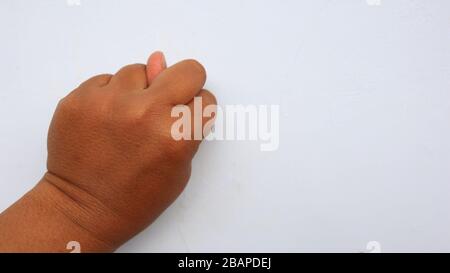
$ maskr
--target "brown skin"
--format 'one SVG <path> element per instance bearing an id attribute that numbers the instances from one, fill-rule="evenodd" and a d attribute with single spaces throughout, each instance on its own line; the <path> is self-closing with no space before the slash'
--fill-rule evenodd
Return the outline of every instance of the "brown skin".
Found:
<path id="1" fill-rule="evenodd" d="M 125 66 L 114 75 L 98 75 L 86 81 L 59 102 L 48 133 L 48 150 L 47 171 L 36 187 L 0 215 L 0 252 L 68 252 L 66 246 L 69 241 L 80 241 L 82 252 L 112 251 L 149 225 L 175 200 L 185 187 L 191 172 L 191 161 L 201 141 L 174 140 L 171 135 L 171 126 L 176 119 L 171 117 L 171 109 L 176 105 L 185 104 L 192 108 L 192 101 L 195 96 L 202 96 L 204 106 L 216 104 L 215 97 L 203 88 L 206 78 L 205 69 L 195 60 L 185 60 L 166 69 L 163 54 L 158 52 L 150 57 L 147 65 L 137 64 Z"/>

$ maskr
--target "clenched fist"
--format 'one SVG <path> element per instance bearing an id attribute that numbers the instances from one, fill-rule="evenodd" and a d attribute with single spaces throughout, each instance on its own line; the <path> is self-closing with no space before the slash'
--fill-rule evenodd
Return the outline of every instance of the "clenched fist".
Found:
<path id="1" fill-rule="evenodd" d="M 4 227 L 2 221 L 14 221 L 17 213 L 31 205 L 43 207 L 46 221 L 52 221 L 58 219 L 73 230 L 62 240 L 49 238 L 44 251 L 64 251 L 65 244 L 60 249 L 52 249 L 61 241 L 79 241 L 84 251 L 112 251 L 150 224 L 166 208 L 171 204 L 184 188 L 190 176 L 192 159 L 201 143 L 197 140 L 176 140 L 172 137 L 171 128 L 175 120 L 171 115 L 172 108 L 181 104 L 192 108 L 194 97 L 202 97 L 203 106 L 216 104 L 215 96 L 203 89 L 206 78 L 206 72 L 202 65 L 193 60 L 184 60 L 166 69 L 163 54 L 155 53 L 149 59 L 147 65 L 137 64 L 125 66 L 113 75 L 106 74 L 96 76 L 86 81 L 60 101 L 53 116 L 48 135 L 48 171 L 38 185 L 23 198 L 0 216 L 0 234 L 18 232 Z M 0 251 L 3 243 L 8 241 L 7 235 L 0 235 Z M 203 124 L 209 122 L 208 118 L 203 118 Z"/>

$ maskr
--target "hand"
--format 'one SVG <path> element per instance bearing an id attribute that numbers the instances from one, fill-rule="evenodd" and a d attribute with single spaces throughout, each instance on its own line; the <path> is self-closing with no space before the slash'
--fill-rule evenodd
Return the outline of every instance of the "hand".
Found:
<path id="1" fill-rule="evenodd" d="M 52 199 L 54 207 L 70 221 L 112 250 L 116 248 L 147 226 L 171 204 L 184 188 L 190 176 L 191 168 L 191 160 L 199 147 L 200 141 L 194 140 L 174 140 L 171 135 L 171 127 L 175 119 L 171 117 L 172 108 L 177 105 L 184 104 L 192 108 L 194 96 L 202 96 L 203 106 L 216 104 L 215 96 L 203 89 L 206 78 L 205 68 L 195 60 L 185 60 L 165 69 L 164 57 L 160 52 L 151 56 L 147 65 L 137 64 L 125 66 L 114 75 L 98 75 L 86 81 L 60 101 L 54 114 L 48 134 L 48 171 L 35 190 L 46 196 L 59 196 Z M 204 125 L 209 119 L 203 119 Z"/>

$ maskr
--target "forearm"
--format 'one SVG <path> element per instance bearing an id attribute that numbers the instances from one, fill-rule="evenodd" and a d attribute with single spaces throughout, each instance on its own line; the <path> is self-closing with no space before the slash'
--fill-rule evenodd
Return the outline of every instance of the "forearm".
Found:
<path id="1" fill-rule="evenodd" d="M 70 252 L 66 248 L 69 241 L 79 241 L 82 253 L 92 251 L 98 252 L 103 251 L 112 251 L 114 247 L 98 238 L 74 219 L 71 215 L 73 211 L 82 209 L 75 199 L 73 200 L 63 192 L 43 178 L 34 188 L 9 208 L 0 214 L 0 252 Z"/>

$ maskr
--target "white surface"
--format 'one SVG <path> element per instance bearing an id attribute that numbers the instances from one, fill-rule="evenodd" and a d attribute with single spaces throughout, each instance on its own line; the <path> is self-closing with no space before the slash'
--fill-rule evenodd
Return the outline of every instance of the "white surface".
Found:
<path id="1" fill-rule="evenodd" d="M 215 92 L 221 104 L 279 104 L 281 113 L 280 148 L 275 152 L 261 152 L 257 142 L 210 142 L 203 146 L 194 163 L 193 175 L 186 191 L 153 225 L 121 248 L 122 252 L 199 251 L 363 251 L 369 241 L 379 241 L 383 251 L 450 251 L 450 0 L 381 0 L 381 6 L 370 6 L 365 0 L 325 1 L 139 1 L 81 0 L 81 5 L 68 5 L 66 0 L 1 0 L 0 5 L 0 70 L 1 80 L 0 103 L 0 210 L 7 207 L 35 184 L 45 170 L 47 128 L 57 100 L 93 74 L 113 72 L 125 64 L 145 61 L 148 54 L 155 49 L 165 50 L 170 64 L 184 58 L 198 58 L 207 68 L 209 75 L 207 87 Z"/>

